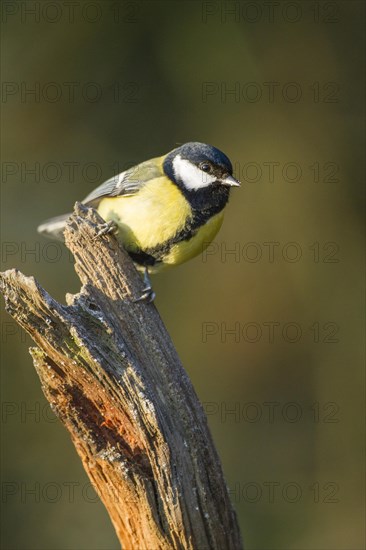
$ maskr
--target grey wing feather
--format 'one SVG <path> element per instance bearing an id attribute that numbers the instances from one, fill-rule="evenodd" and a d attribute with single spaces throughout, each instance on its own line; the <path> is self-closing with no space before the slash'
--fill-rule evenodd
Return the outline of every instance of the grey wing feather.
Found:
<path id="1" fill-rule="evenodd" d="M 162 176 L 161 159 L 158 158 L 149 160 L 131 168 L 109 179 L 91 192 L 82 202 L 82 203 L 96 208 L 103 197 L 129 196 L 135 194 L 150 180 Z M 37 228 L 37 231 L 47 237 L 60 240 L 64 240 L 64 230 L 66 225 L 66 221 L 71 214 L 67 214 L 58 216 L 45 221 Z"/>
<path id="2" fill-rule="evenodd" d="M 154 178 L 162 176 L 163 173 L 160 167 L 160 163 L 154 161 L 158 159 L 152 159 L 131 168 L 107 180 L 89 194 L 81 203 L 86 204 L 96 207 L 100 200 L 104 197 L 128 196 L 136 193 L 149 181 Z"/>
<path id="3" fill-rule="evenodd" d="M 126 173 L 127 172 L 123 172 L 123 173 L 116 175 L 104 182 L 85 197 L 82 202 L 84 204 L 89 204 L 94 202 L 98 199 L 108 196 L 115 196 L 122 193 L 120 193 L 121 190 L 123 194 L 123 183 Z"/>

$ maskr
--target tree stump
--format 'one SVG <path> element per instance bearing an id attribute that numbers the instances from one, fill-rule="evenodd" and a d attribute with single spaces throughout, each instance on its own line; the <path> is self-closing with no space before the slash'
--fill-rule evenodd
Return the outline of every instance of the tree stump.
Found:
<path id="1" fill-rule="evenodd" d="M 98 225 L 103 221 L 93 209 L 77 204 L 65 232 L 66 244 L 74 256 L 76 271 L 82 283 L 80 294 L 67 296 L 67 307 L 58 303 L 31 277 L 27 277 L 15 269 L 1 274 L 1 283 L 7 310 L 31 336 L 37 346 L 30 350 L 44 393 L 52 408 L 68 430 L 86 471 L 108 511 L 124 550 L 186 549 L 209 550 L 241 549 L 242 545 L 235 513 L 231 505 L 220 462 L 209 432 L 205 415 L 186 372 L 183 368 L 163 323 L 154 305 L 132 301 L 142 293 L 142 281 L 129 257 L 112 235 L 97 237 Z"/>

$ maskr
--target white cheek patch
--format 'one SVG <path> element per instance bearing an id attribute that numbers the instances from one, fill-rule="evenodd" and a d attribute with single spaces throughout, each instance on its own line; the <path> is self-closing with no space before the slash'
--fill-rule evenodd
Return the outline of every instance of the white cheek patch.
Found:
<path id="1" fill-rule="evenodd" d="M 198 168 L 189 161 L 183 158 L 178 154 L 173 161 L 173 167 L 176 178 L 181 180 L 186 188 L 191 190 L 195 190 L 206 187 L 213 183 L 217 178 L 206 173 Z"/>

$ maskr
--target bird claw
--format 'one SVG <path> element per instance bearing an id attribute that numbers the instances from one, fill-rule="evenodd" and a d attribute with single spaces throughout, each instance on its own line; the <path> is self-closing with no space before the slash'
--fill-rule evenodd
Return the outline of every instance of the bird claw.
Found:
<path id="1" fill-rule="evenodd" d="M 111 221 L 100 224 L 99 229 L 97 233 L 95 238 L 100 237 L 104 235 L 110 234 L 114 234 L 118 233 L 118 225 L 112 219 Z"/>
<path id="2" fill-rule="evenodd" d="M 156 296 L 155 292 L 153 291 L 147 268 L 145 268 L 145 270 L 143 278 L 145 285 L 143 289 L 142 295 L 138 298 L 133 300 L 134 303 L 144 301 L 147 303 L 152 303 L 154 300 Z"/>
<path id="3" fill-rule="evenodd" d="M 143 292 L 140 297 L 133 300 L 134 303 L 144 301 L 147 303 L 152 303 L 154 300 L 156 296 L 155 292 L 153 291 L 151 287 L 147 287 L 143 289 Z"/>

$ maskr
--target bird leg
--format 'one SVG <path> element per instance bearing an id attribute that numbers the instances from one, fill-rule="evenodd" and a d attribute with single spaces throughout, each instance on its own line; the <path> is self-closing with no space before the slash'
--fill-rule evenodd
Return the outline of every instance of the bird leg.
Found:
<path id="1" fill-rule="evenodd" d="M 136 304 L 136 302 L 145 301 L 149 303 L 153 302 L 156 296 L 154 290 L 153 292 L 151 281 L 149 276 L 147 267 L 145 267 L 144 276 L 143 274 L 143 279 L 145 286 L 144 286 L 142 295 L 138 298 L 133 300 Z"/>

